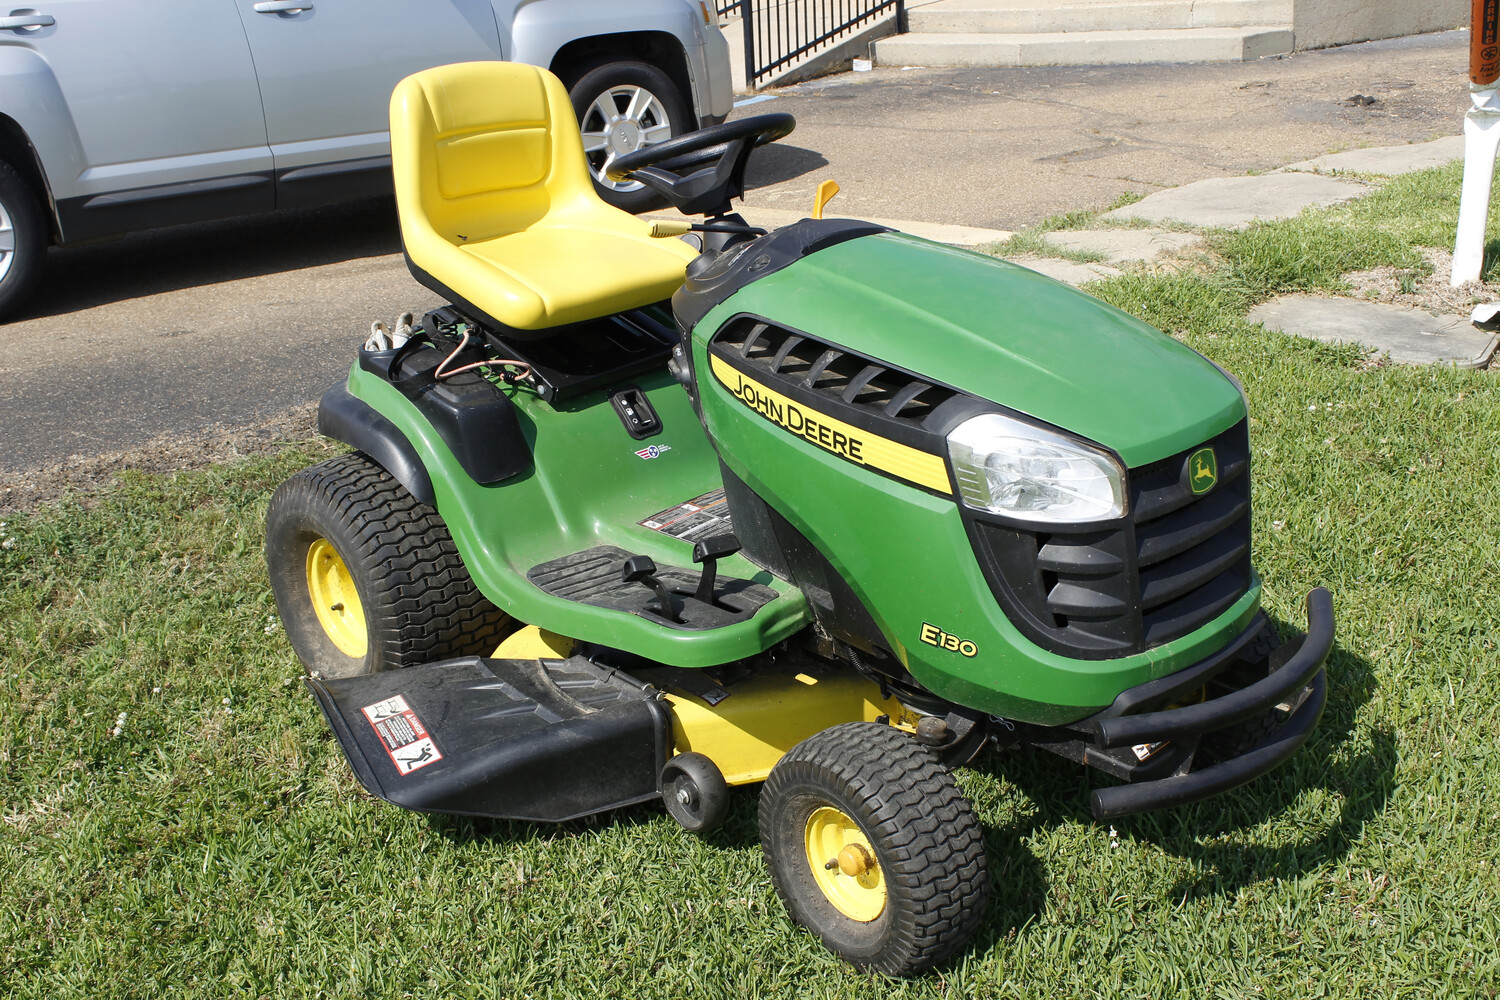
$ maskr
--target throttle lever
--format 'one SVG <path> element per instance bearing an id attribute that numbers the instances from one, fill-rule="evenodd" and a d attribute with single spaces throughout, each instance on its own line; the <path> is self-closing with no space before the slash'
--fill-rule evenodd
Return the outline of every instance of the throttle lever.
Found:
<path id="1" fill-rule="evenodd" d="M 627 559 L 622 568 L 622 582 L 639 582 L 652 589 L 659 599 L 662 616 L 671 622 L 681 624 L 683 619 L 676 612 L 669 591 L 656 575 L 657 571 L 656 563 L 647 555 L 634 555 Z"/>
<path id="2" fill-rule="evenodd" d="M 695 543 L 692 555 L 693 562 L 703 564 L 703 570 L 697 590 L 694 596 L 697 601 L 712 606 L 718 559 L 731 555 L 741 550 L 742 546 L 734 535 L 725 533 L 701 540 Z"/>

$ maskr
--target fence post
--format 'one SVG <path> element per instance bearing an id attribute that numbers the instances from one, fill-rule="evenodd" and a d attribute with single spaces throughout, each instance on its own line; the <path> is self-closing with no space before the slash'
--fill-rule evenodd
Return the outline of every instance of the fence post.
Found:
<path id="1" fill-rule="evenodd" d="M 752 0 L 738 0 L 744 47 L 744 60 L 746 87 L 752 91 L 757 89 L 756 78 L 754 28 L 752 13 Z"/>
<path id="2" fill-rule="evenodd" d="M 905 0 L 896 0 L 896 31 L 898 34 L 907 33 L 908 29 L 907 16 L 907 12 Z"/>

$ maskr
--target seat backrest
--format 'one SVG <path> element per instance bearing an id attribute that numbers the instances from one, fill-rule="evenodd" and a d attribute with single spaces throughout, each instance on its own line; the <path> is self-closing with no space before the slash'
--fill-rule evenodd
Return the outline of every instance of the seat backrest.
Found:
<path id="1" fill-rule="evenodd" d="M 405 78 L 395 87 L 390 105 L 392 160 L 401 226 L 411 252 L 417 229 L 425 229 L 450 243 L 459 244 L 523 230 L 561 205 L 582 198 L 597 200 L 587 168 L 577 121 L 565 88 L 551 72 L 523 63 L 471 62 L 436 67 Z"/>

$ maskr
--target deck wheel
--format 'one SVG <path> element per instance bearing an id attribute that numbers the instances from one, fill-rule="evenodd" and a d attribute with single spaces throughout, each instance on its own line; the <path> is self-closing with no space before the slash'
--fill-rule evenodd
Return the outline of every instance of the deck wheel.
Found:
<path id="1" fill-rule="evenodd" d="M 727 816 L 729 805 L 728 787 L 721 771 L 710 758 L 700 753 L 688 752 L 674 757 L 663 766 L 660 782 L 664 802 L 669 813 L 683 828 L 691 832 L 702 834 L 718 828 Z"/>

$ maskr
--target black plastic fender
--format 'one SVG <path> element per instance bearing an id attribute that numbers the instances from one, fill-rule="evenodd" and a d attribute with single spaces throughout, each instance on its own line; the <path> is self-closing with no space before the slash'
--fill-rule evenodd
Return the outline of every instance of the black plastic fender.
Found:
<path id="1" fill-rule="evenodd" d="M 323 396 L 318 407 L 317 431 L 321 434 L 347 444 L 367 455 L 387 471 L 418 500 L 431 506 L 435 504 L 435 496 L 431 479 L 415 449 L 397 427 L 368 404 L 352 395 L 343 382 L 333 385 Z"/>

